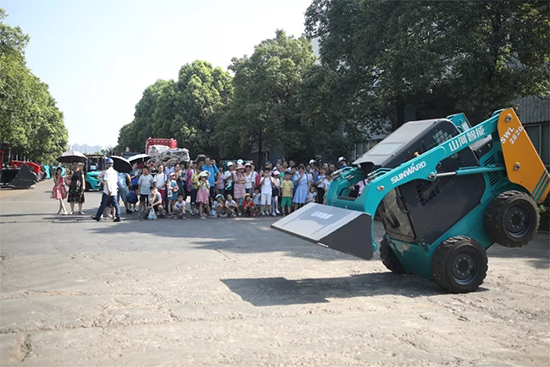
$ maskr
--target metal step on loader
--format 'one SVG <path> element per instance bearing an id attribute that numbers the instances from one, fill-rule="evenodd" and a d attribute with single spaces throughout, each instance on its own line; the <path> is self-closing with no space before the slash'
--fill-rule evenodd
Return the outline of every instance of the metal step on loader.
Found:
<path id="1" fill-rule="evenodd" d="M 532 240 L 537 230 L 540 218 L 537 204 L 545 200 L 550 190 L 550 176 L 513 109 L 495 111 L 490 118 L 471 128 L 465 114 L 458 114 L 439 119 L 407 122 L 353 163 L 353 167 L 346 167 L 336 172 L 327 194 L 327 205 L 310 204 L 271 225 L 276 229 L 336 250 L 370 260 L 378 249 L 384 266 L 395 273 L 416 274 L 432 280 L 449 292 L 462 293 L 474 291 L 482 284 L 487 272 L 487 250 L 494 242 L 509 247 L 522 247 Z M 373 219 L 378 210 L 386 232 L 379 245 L 373 239 Z"/>

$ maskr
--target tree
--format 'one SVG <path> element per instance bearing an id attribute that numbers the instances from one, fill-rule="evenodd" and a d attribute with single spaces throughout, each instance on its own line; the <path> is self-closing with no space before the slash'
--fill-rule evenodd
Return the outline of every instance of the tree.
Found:
<path id="1" fill-rule="evenodd" d="M 19 151 L 37 162 L 51 162 L 67 148 L 67 131 L 63 122 L 63 115 L 57 107 L 55 101 L 48 91 L 48 86 L 40 81 L 26 66 L 24 51 L 29 39 L 19 27 L 12 27 L 1 21 L 7 17 L 5 11 L 0 8 L 0 122 L 0 141 L 7 144 L 11 145 L 14 150 Z"/>
<path id="2" fill-rule="evenodd" d="M 338 75 L 343 94 L 342 105 L 349 108 L 349 119 L 377 124 L 373 116 L 392 117 L 394 129 L 404 122 L 404 112 L 407 106 L 415 108 L 417 118 L 439 117 L 459 111 L 465 112 L 475 120 L 485 117 L 494 110 L 509 106 L 515 98 L 525 95 L 547 94 L 549 84 L 550 26 L 550 3 L 543 1 L 520 2 L 516 1 L 403 1 L 379 0 L 314 0 L 306 12 L 306 31 L 309 37 L 319 38 L 323 65 Z"/>
<path id="3" fill-rule="evenodd" d="M 262 41 L 250 57 L 234 58 L 230 68 L 235 74 L 233 81 L 234 89 L 234 97 L 227 109 L 218 129 L 217 140 L 224 155 L 236 150 L 245 150 L 258 149 L 258 160 L 261 165 L 261 152 L 265 146 L 278 147 L 288 156 L 299 153 L 303 147 L 303 142 L 307 139 L 306 132 L 301 126 L 298 96 L 299 87 L 309 69 L 314 65 L 315 58 L 311 44 L 305 37 L 297 38 L 286 36 L 285 31 L 277 30 L 275 38 Z M 228 138 L 233 132 L 233 138 Z"/>
<path id="4" fill-rule="evenodd" d="M 178 81 L 168 80 L 159 80 L 144 91 L 142 99 L 137 103 L 133 122 L 126 125 L 120 130 L 117 149 L 123 149 L 127 146 L 136 151 L 142 151 L 148 137 L 165 138 L 176 138 L 180 146 L 187 148 L 194 154 L 203 153 L 214 156 L 218 154 L 218 147 L 214 142 L 213 138 L 217 121 L 220 117 L 219 110 L 228 102 L 232 93 L 231 76 L 220 68 L 215 68 L 208 62 L 198 60 L 190 64 L 186 64 L 180 69 Z"/>

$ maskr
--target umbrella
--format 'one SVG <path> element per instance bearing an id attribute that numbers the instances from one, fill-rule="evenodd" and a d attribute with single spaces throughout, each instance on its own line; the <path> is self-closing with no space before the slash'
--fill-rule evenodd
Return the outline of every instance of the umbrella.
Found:
<path id="1" fill-rule="evenodd" d="M 113 159 L 114 163 L 113 168 L 117 171 L 123 173 L 130 173 L 132 170 L 132 166 L 130 162 L 126 159 L 122 157 L 118 156 L 112 156 L 109 158 Z"/>
<path id="2" fill-rule="evenodd" d="M 83 154 L 80 152 L 72 150 L 71 150 L 64 152 L 62 155 L 57 158 L 57 161 L 61 163 L 71 163 L 75 161 L 82 163 L 84 163 L 87 161 L 87 157 Z"/>
<path id="3" fill-rule="evenodd" d="M 138 163 L 142 163 L 152 158 L 149 155 L 145 154 L 138 154 L 128 158 L 128 160 L 131 164 Z"/>

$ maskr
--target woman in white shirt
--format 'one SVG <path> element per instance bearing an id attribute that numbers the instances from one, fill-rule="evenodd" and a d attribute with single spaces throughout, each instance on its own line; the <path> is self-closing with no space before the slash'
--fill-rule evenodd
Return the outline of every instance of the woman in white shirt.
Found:
<path id="1" fill-rule="evenodd" d="M 158 172 L 155 177 L 156 186 L 161 196 L 163 206 L 166 207 L 166 188 L 168 180 L 168 178 L 165 172 L 164 173 L 164 168 L 162 164 L 158 166 L 157 172 Z"/>
<path id="2" fill-rule="evenodd" d="M 251 164 L 247 163 L 245 166 L 245 174 L 246 178 L 245 189 L 246 193 L 251 194 L 252 190 L 255 185 L 256 177 L 258 173 L 252 170 Z"/>

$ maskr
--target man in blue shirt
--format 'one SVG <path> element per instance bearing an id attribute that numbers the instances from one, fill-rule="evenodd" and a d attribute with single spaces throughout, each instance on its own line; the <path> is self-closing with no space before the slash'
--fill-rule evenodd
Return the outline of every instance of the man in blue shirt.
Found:
<path id="1" fill-rule="evenodd" d="M 212 203 L 214 201 L 214 197 L 216 194 L 216 189 L 215 184 L 217 177 L 219 173 L 217 166 L 213 165 L 210 158 L 206 156 L 205 160 L 205 164 L 201 167 L 203 171 L 207 171 L 209 174 L 208 179 L 210 186 L 210 197 Z"/>

